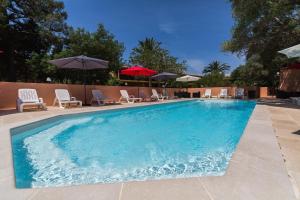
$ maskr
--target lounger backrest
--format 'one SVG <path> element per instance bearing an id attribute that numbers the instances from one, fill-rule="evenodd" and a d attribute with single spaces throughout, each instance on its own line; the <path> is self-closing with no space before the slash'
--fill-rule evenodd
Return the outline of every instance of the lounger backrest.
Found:
<path id="1" fill-rule="evenodd" d="M 237 88 L 236 91 L 236 96 L 239 97 L 243 97 L 244 95 L 244 88 Z"/>
<path id="2" fill-rule="evenodd" d="M 129 99 L 130 98 L 128 93 L 127 90 L 120 90 L 121 96 L 124 98 Z"/>
<path id="3" fill-rule="evenodd" d="M 56 98 L 60 101 L 69 101 L 71 100 L 69 92 L 67 89 L 55 89 Z"/>
<path id="4" fill-rule="evenodd" d="M 37 93 L 35 89 L 19 89 L 18 92 L 18 97 L 21 101 L 26 103 L 33 102 L 39 102 L 39 99 Z"/>
<path id="5" fill-rule="evenodd" d="M 104 98 L 103 93 L 99 90 L 92 90 L 92 94 L 95 99 L 103 99 Z"/>
<path id="6" fill-rule="evenodd" d="M 223 96 L 227 96 L 227 89 L 223 88 L 222 88 L 220 92 L 220 95 Z"/>
<path id="7" fill-rule="evenodd" d="M 157 89 L 152 89 L 152 92 L 153 96 L 158 97 L 159 96 L 156 90 Z"/>
<path id="8" fill-rule="evenodd" d="M 211 96 L 211 89 L 206 89 L 205 92 L 205 96 Z"/>

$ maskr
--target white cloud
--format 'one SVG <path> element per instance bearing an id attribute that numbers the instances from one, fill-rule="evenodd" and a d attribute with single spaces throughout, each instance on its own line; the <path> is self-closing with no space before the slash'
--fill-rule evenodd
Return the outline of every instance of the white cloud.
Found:
<path id="1" fill-rule="evenodd" d="M 194 74 L 202 74 L 203 69 L 205 65 L 204 61 L 200 59 L 197 59 L 193 58 L 191 59 L 187 59 L 187 64 L 188 66 L 187 73 Z"/>
<path id="2" fill-rule="evenodd" d="M 175 32 L 176 28 L 176 24 L 171 22 L 167 23 L 163 23 L 159 24 L 159 29 L 163 32 L 169 34 L 171 34 Z"/>

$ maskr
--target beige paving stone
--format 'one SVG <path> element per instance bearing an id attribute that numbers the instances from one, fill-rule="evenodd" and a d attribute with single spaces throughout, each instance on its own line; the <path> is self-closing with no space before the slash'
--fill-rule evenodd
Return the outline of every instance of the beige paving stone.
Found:
<path id="1" fill-rule="evenodd" d="M 276 135 L 278 138 L 289 139 L 299 141 L 300 139 L 300 135 L 296 134 L 294 134 L 294 131 L 290 129 L 283 129 L 275 128 L 274 130 Z"/>
<path id="2" fill-rule="evenodd" d="M 7 167 L 9 168 L 4 168 L 0 169 L 0 182 L 7 179 L 8 178 L 10 178 L 14 177 L 14 171 L 10 168 L 12 167 Z"/>
<path id="3" fill-rule="evenodd" d="M 300 199 L 300 189 L 299 185 L 300 181 L 300 151 L 299 153 L 300 145 L 300 109 L 292 109 L 285 107 L 283 107 L 276 109 L 270 106 L 269 109 L 271 116 L 273 125 L 275 129 L 275 133 L 277 137 L 278 142 L 281 148 L 281 153 L 284 158 L 286 167 L 297 199 Z"/>
<path id="4" fill-rule="evenodd" d="M 0 169 L 7 168 L 11 166 L 12 166 L 11 153 L 9 149 L 4 149 L 6 150 L 1 150 L 0 153 L 1 162 L 0 163 Z"/>
<path id="5" fill-rule="evenodd" d="M 272 114 L 271 118 L 273 126 L 275 124 L 276 124 L 280 127 L 281 124 L 285 124 L 284 123 L 282 119 L 284 119 L 284 121 L 291 121 L 291 120 L 287 114 L 283 114 L 282 117 L 279 118 L 281 119 L 274 117 Z M 291 124 L 291 123 L 295 126 L 297 126 L 297 124 L 293 122 L 288 123 Z M 290 127 L 288 126 L 284 126 L 288 128 Z M 287 119 L 289 120 L 286 120 Z"/>
<path id="6" fill-rule="evenodd" d="M 264 127 L 260 127 L 259 129 L 254 128 L 252 129 L 248 129 L 246 130 L 242 140 L 240 142 L 239 147 L 238 145 L 239 152 L 244 152 L 242 153 L 250 155 L 264 160 L 281 161 L 282 161 L 282 157 L 278 156 L 279 152 L 279 147 L 275 138 L 274 134 L 265 128 Z M 246 135 L 247 132 L 252 134 L 250 135 Z M 273 152 L 278 152 L 276 153 Z"/>
<path id="7" fill-rule="evenodd" d="M 191 178 L 187 179 L 183 179 L 154 181 L 140 182 L 134 182 L 124 183 L 124 186 L 122 190 L 121 200 L 206 200 L 210 199 L 208 195 L 202 185 L 197 178 Z"/>
<path id="8" fill-rule="evenodd" d="M 289 171 L 289 169 L 298 172 L 296 171 L 300 172 L 300 156 L 299 151 L 296 151 L 292 149 L 288 148 L 286 148 L 282 147 L 281 150 L 286 161 L 285 162 L 288 169 Z"/>
<path id="9" fill-rule="evenodd" d="M 0 182 L 0 199 L 3 200 L 23 200 L 28 199 L 35 194 L 35 190 L 29 189 L 15 189 L 14 180 L 14 178 L 12 177 L 7 177 L 9 178 L 1 179 Z"/>
<path id="10" fill-rule="evenodd" d="M 286 171 L 285 167 L 282 162 L 282 158 L 277 160 L 265 159 L 265 158 L 252 155 L 251 154 L 240 151 L 236 152 L 235 152 L 231 160 L 231 162 L 236 163 L 242 163 L 243 165 L 244 166 L 253 168 L 268 172 L 268 173 L 281 174 Z"/>
<path id="11" fill-rule="evenodd" d="M 63 187 L 54 188 L 36 189 L 38 191 L 30 198 L 28 199 L 33 200 L 119 200 L 119 195 L 121 188 L 122 184 L 99 184 L 95 185 L 83 185 L 79 186 Z"/>
<path id="12" fill-rule="evenodd" d="M 292 131 L 293 132 L 300 130 L 300 128 L 298 124 L 294 123 L 287 124 L 285 123 L 273 123 L 273 127 L 275 128 L 282 129 L 288 129 Z"/>
<path id="13" fill-rule="evenodd" d="M 300 188 L 299 190 L 300 186 L 300 172 L 296 172 L 291 170 L 290 169 L 289 174 L 293 179 L 294 187 L 296 188 L 294 188 L 296 195 L 297 199 L 300 199 Z"/>
<path id="14" fill-rule="evenodd" d="M 199 178 L 208 192 L 214 200 L 269 200 L 294 200 L 295 198 L 294 193 L 290 185 L 291 185 L 286 175 L 270 173 L 264 170 L 261 170 L 256 168 L 248 167 L 240 162 L 239 163 L 231 162 L 230 166 L 225 176 L 221 177 L 203 177 Z"/>
<path id="15" fill-rule="evenodd" d="M 293 151 L 297 151 L 300 158 L 300 136 L 295 136 L 298 137 L 297 139 L 285 137 L 280 137 L 282 136 L 278 137 L 278 141 L 279 141 L 281 147 L 293 150 Z"/>

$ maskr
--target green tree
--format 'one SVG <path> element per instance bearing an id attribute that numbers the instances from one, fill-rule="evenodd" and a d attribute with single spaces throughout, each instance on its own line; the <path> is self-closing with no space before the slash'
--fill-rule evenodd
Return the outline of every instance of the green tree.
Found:
<path id="1" fill-rule="evenodd" d="M 226 73 L 224 72 L 230 69 L 230 66 L 225 63 L 222 63 L 218 61 L 213 61 L 204 68 L 203 71 L 204 74 L 211 73 Z"/>
<path id="2" fill-rule="evenodd" d="M 178 58 L 175 57 L 170 55 L 169 51 L 161 47 L 162 43 L 157 41 L 153 38 L 146 38 L 145 40 L 141 41 L 138 42 L 138 46 L 132 49 L 132 51 L 130 55 L 130 59 L 129 59 L 131 64 L 137 64 L 157 71 L 160 72 L 166 71 L 181 74 L 186 70 L 186 63 L 184 60 L 183 62 L 179 62 Z"/>
<path id="3" fill-rule="evenodd" d="M 27 81 L 32 82 L 46 82 L 44 81 L 48 78 L 46 77 L 55 77 L 56 73 L 56 67 L 52 65 L 49 63 L 47 62 L 50 60 L 50 56 L 47 54 L 39 54 L 34 52 L 31 54 L 31 58 L 26 60 L 26 65 L 30 66 L 29 71 L 29 72 L 31 75 L 28 79 Z"/>
<path id="4" fill-rule="evenodd" d="M 251 74 L 244 75 L 250 78 L 254 78 L 251 82 L 255 82 L 259 85 L 271 86 L 275 86 L 277 82 L 276 74 L 282 65 L 287 62 L 286 57 L 277 53 L 280 50 L 300 43 L 300 0 L 295 0 L 230 0 L 232 7 L 235 24 L 232 31 L 232 36 L 230 40 L 226 41 L 223 45 L 223 49 L 246 57 L 247 62 L 242 71 Z"/>
<path id="5" fill-rule="evenodd" d="M 26 80 L 30 79 L 32 69 L 30 69 L 31 66 L 27 64 L 26 60 L 31 58 L 32 55 L 36 53 L 41 54 L 58 51 L 62 44 L 62 40 L 66 26 L 65 22 L 67 15 L 64 9 L 64 3 L 54 0 L 0 0 L 0 50 L 4 53 L 1 53 L 1 62 L 0 62 L 2 74 L 3 75 L 0 79 L 12 81 L 19 80 Z"/>
<path id="6" fill-rule="evenodd" d="M 68 36 L 66 37 L 64 49 L 60 52 L 54 55 L 55 58 L 69 57 L 72 56 L 84 55 L 109 61 L 109 67 L 108 71 L 102 70 L 96 70 L 88 71 L 87 79 L 89 83 L 99 82 L 101 83 L 105 83 L 109 77 L 109 72 L 117 72 L 123 64 L 122 57 L 125 47 L 122 43 L 115 39 L 114 35 L 109 32 L 101 23 L 95 32 L 89 32 L 84 29 L 80 28 L 77 29 L 69 28 L 68 32 Z M 80 77 L 71 75 L 74 73 L 79 73 L 70 71 L 68 74 L 69 78 L 73 82 L 82 80 Z"/>
<path id="7" fill-rule="evenodd" d="M 230 66 L 224 63 L 222 63 L 219 61 L 213 61 L 210 63 L 205 67 L 204 68 L 202 73 L 205 75 L 199 80 L 199 82 L 200 86 L 204 86 L 208 87 L 215 86 L 227 86 L 229 83 L 225 76 L 225 72 L 229 70 L 230 68 Z"/>
<path id="8" fill-rule="evenodd" d="M 198 85 L 202 87 L 215 87 L 228 86 L 230 85 L 230 81 L 225 77 L 224 73 L 213 72 L 211 73 L 206 74 L 198 81 Z"/>

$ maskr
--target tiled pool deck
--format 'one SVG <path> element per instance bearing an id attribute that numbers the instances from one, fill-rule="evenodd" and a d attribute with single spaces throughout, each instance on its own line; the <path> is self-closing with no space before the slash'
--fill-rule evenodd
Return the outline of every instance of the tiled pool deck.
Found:
<path id="1" fill-rule="evenodd" d="M 227 171 L 224 176 L 216 177 L 200 177 L 194 178 L 151 181 L 118 183 L 114 184 L 101 184 L 39 189 L 16 189 L 14 183 L 14 179 L 11 148 L 9 128 L 18 126 L 32 122 L 62 114 L 94 111 L 107 109 L 146 105 L 150 103 L 135 104 L 99 107 L 88 107 L 63 110 L 50 107 L 48 111 L 36 112 L 12 113 L 0 113 L 0 200 L 16 200 L 29 199 L 35 200 L 66 199 L 75 200 L 79 199 L 116 200 L 196 200 L 204 199 L 219 200 L 249 199 L 264 200 L 283 200 L 296 199 L 297 191 L 299 187 L 300 156 L 296 157 L 296 153 L 293 149 L 299 149 L 299 134 L 290 135 L 290 131 L 300 131 L 300 109 L 295 109 L 291 112 L 284 107 L 275 107 L 267 105 L 257 105 L 250 119 L 236 151 L 231 160 Z M 279 139 L 277 140 L 274 132 L 274 128 Z M 285 165 L 283 157 L 287 160 Z"/>

